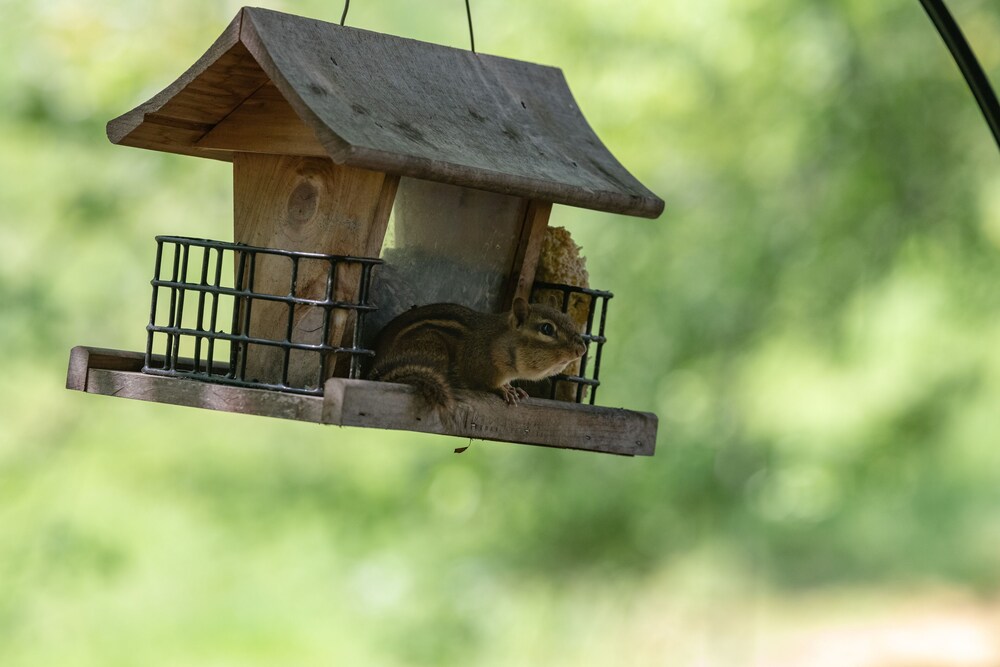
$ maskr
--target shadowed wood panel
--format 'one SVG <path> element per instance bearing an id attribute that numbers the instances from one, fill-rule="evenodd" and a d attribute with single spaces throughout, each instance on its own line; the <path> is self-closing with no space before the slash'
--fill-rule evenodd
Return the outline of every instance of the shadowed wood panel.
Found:
<path id="1" fill-rule="evenodd" d="M 269 80 L 239 38 L 243 15 L 241 11 L 212 46 L 192 67 L 166 89 L 136 109 L 109 122 L 107 128 L 108 137 L 112 142 L 139 147 L 196 154 L 201 152 L 193 147 L 201 137 Z"/>
<path id="2" fill-rule="evenodd" d="M 311 129 L 302 122 L 291 107 L 272 84 L 266 84 L 260 88 L 236 109 L 197 142 L 198 147 L 242 152 L 329 157 Z"/>
<path id="3" fill-rule="evenodd" d="M 509 310 L 515 298 L 520 297 L 530 301 L 530 295 L 551 211 L 551 203 L 534 201 L 527 206 L 512 265 L 510 270 L 502 304 L 502 310 Z"/>

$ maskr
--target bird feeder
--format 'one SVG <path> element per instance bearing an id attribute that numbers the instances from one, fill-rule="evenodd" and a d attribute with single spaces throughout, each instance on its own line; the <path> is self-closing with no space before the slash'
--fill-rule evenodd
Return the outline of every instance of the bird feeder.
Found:
<path id="1" fill-rule="evenodd" d="M 664 203 L 626 171 L 587 125 L 559 69 L 346 27 L 268 10 L 244 7 L 209 50 L 176 81 L 146 103 L 108 123 L 112 143 L 233 162 L 234 218 L 232 242 L 157 236 L 147 349 L 140 353 L 77 347 L 71 353 L 67 387 L 91 393 L 338 425 L 421 431 L 473 438 L 636 455 L 652 455 L 658 426 L 655 415 L 583 403 L 594 399 L 609 293 L 567 285 L 535 285 L 540 249 L 553 203 L 637 216 L 658 217 Z M 540 289 L 559 293 L 564 310 L 573 298 L 586 299 L 588 354 L 579 372 L 563 380 L 577 383 L 576 403 L 535 397 L 511 407 L 495 396 L 466 391 L 454 420 L 421 410 L 412 387 L 363 380 L 373 334 L 396 314 L 416 305 L 446 301 L 496 313 L 508 308 L 516 296 L 530 298 Z"/>

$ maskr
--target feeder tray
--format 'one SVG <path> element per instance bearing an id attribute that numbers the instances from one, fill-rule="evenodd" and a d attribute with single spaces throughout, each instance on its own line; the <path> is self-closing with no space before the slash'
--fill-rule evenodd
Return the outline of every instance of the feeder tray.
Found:
<path id="1" fill-rule="evenodd" d="M 324 424 L 422 432 L 468 438 L 629 455 L 653 455 L 657 421 L 655 414 L 530 398 L 515 406 L 507 406 L 499 397 L 475 392 L 455 391 L 461 403 L 455 423 L 444 425 L 436 413 L 421 413 L 415 389 L 404 385 L 333 377 L 325 382 L 323 396 L 302 395 L 142 374 L 145 354 L 78 346 L 71 351 L 67 387 L 87 393 Z"/>

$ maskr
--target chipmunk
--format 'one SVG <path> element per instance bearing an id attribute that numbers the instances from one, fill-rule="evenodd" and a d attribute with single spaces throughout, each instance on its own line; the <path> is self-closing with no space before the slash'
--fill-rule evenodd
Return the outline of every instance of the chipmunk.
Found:
<path id="1" fill-rule="evenodd" d="M 448 413 L 455 406 L 454 389 L 474 389 L 498 394 L 509 404 L 516 404 L 528 394 L 510 383 L 515 380 L 540 380 L 559 373 L 568 364 L 584 354 L 586 346 L 569 316 L 547 305 L 530 304 L 521 297 L 515 299 L 510 312 L 498 314 L 482 313 L 457 304 L 441 303 L 415 308 L 403 313 L 387 324 L 381 332 L 375 345 L 375 361 L 368 379 L 414 385 L 428 406 Z"/>

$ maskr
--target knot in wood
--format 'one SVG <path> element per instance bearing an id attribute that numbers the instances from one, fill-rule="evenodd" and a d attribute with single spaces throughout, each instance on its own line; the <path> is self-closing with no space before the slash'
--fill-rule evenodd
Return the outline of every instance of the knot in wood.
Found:
<path id="1" fill-rule="evenodd" d="M 305 180 L 297 185 L 289 195 L 287 210 L 287 221 L 289 225 L 296 227 L 306 224 L 316 215 L 319 202 L 319 192 L 316 186 L 310 180 Z"/>

